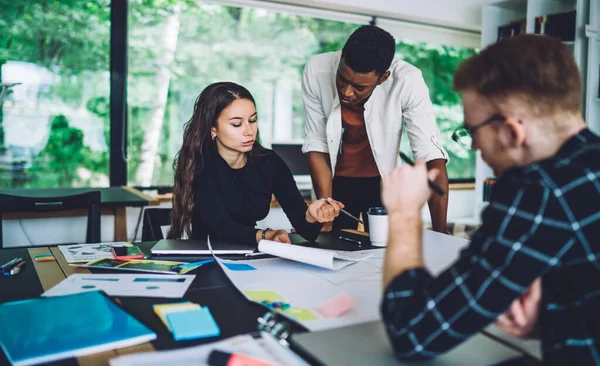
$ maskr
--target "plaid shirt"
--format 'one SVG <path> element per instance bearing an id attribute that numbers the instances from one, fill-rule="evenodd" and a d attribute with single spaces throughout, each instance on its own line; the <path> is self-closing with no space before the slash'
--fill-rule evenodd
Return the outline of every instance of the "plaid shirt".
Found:
<path id="1" fill-rule="evenodd" d="M 495 184 L 490 203 L 482 215 L 482 225 L 475 233 L 472 241 L 456 262 L 435 278 L 422 268 L 409 270 L 395 278 L 385 291 L 381 311 L 398 358 L 414 360 L 434 357 L 448 350 L 488 325 L 509 308 L 512 301 L 521 296 L 536 278 L 542 277 L 542 301 L 539 320 L 544 362 L 560 365 L 579 365 L 600 364 L 600 138 L 585 129 L 565 143 L 553 158 L 506 172 Z"/>

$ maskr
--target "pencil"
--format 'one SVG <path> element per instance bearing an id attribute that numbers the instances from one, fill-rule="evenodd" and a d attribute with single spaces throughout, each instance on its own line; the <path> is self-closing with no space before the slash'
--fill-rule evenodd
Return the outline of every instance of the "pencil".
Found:
<path id="1" fill-rule="evenodd" d="M 429 179 L 428 180 L 428 184 L 429 186 L 433 191 L 441 196 L 445 194 L 444 190 L 441 188 L 434 182 Z M 414 166 L 414 164 L 412 160 L 407 156 L 404 153 L 400 152 L 399 154 L 402 160 L 406 162 L 408 164 L 412 166 Z"/>
<path id="2" fill-rule="evenodd" d="M 356 221 L 364 225 L 364 222 L 360 219 L 351 214 L 345 210 L 340 208 L 340 211 L 346 215 L 350 217 Z M 330 202 L 323 198 L 323 200 L 327 203 L 331 205 L 331 203 Z"/>

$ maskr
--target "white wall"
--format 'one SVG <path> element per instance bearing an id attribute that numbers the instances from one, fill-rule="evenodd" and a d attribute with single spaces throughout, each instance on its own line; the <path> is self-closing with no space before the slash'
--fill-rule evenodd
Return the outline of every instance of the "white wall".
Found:
<path id="1" fill-rule="evenodd" d="M 370 15 L 403 19 L 459 28 L 464 29 L 479 30 L 481 26 L 482 10 L 482 5 L 493 2 L 493 0 L 374 0 L 367 1 L 361 0 L 278 0 L 274 2 L 313 6 L 336 10 L 360 12 Z"/>

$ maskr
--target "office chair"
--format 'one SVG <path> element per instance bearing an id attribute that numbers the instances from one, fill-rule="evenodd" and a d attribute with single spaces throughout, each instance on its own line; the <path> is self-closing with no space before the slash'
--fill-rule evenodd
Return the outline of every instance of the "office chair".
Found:
<path id="1" fill-rule="evenodd" d="M 92 191 L 86 193 L 68 196 L 52 197 L 33 197 L 17 196 L 5 194 L 0 194 L 0 248 L 3 248 L 2 235 L 2 214 L 10 212 L 53 212 L 77 209 L 88 209 L 87 220 L 86 243 L 92 243 L 101 242 L 101 212 L 100 207 L 101 199 L 101 195 L 100 191 Z"/>
<path id="2" fill-rule="evenodd" d="M 161 226 L 165 226 L 170 225 L 171 208 L 148 208 L 144 210 L 143 218 L 142 233 L 142 241 L 157 241 L 166 238 L 164 238 L 162 233 Z"/>

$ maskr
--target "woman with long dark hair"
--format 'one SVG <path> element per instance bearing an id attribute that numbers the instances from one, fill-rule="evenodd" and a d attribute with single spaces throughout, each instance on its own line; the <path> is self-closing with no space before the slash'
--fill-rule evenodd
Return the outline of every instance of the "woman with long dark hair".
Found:
<path id="1" fill-rule="evenodd" d="M 279 156 L 258 144 L 257 116 L 254 99 L 246 88 L 231 82 L 219 82 L 210 85 L 204 89 L 196 101 L 192 118 L 185 125 L 182 147 L 175 159 L 174 166 L 175 173 L 172 211 L 169 238 L 180 238 L 185 231 L 191 239 L 204 238 L 208 235 L 225 241 L 255 245 L 262 239 L 290 243 L 289 234 L 282 230 L 255 230 L 256 222 L 266 218 L 273 193 L 299 235 L 310 241 L 318 236 L 323 222 L 329 222 L 338 216 L 343 204 L 330 198 L 318 200 L 307 206 L 298 190 L 290 170 Z"/>

